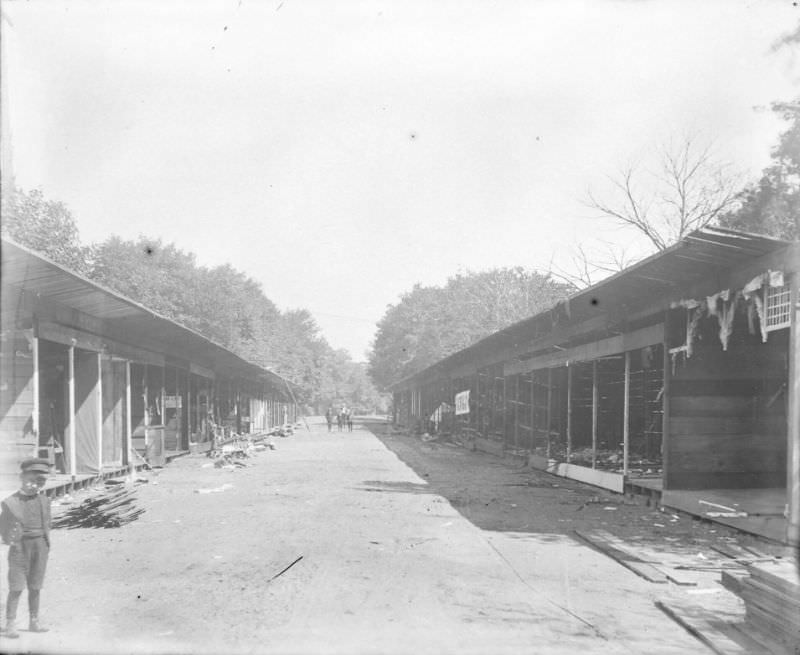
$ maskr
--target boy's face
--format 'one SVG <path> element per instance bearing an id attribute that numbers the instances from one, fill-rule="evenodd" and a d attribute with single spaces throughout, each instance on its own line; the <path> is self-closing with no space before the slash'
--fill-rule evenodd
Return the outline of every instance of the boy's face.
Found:
<path id="1" fill-rule="evenodd" d="M 22 484 L 21 491 L 27 495 L 34 495 L 38 493 L 41 488 L 43 488 L 47 480 L 47 476 L 45 474 L 36 472 L 23 472 L 21 475 Z"/>

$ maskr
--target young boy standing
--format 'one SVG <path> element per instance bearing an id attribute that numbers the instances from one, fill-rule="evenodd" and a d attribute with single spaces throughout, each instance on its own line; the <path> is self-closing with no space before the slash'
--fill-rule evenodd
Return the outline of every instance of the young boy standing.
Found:
<path id="1" fill-rule="evenodd" d="M 10 546 L 8 556 L 9 570 L 8 574 L 9 590 L 6 609 L 7 622 L 5 636 L 11 638 L 19 638 L 16 626 L 17 609 L 22 592 L 27 586 L 30 623 L 28 628 L 32 632 L 47 632 L 46 628 L 41 626 L 38 619 L 40 592 L 43 584 L 50 546 L 50 499 L 40 490 L 44 487 L 50 469 L 47 459 L 31 458 L 21 462 L 21 488 L 2 502 L 0 516 L 0 535 L 4 543 Z"/>

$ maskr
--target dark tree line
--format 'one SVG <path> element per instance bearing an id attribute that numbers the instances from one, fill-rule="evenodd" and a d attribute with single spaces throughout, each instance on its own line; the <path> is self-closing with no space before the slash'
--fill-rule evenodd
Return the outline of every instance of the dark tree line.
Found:
<path id="1" fill-rule="evenodd" d="M 800 240 L 800 97 L 791 102 L 773 103 L 773 110 L 781 115 L 789 127 L 780 135 L 779 142 L 772 150 L 772 163 L 763 171 L 760 180 L 747 185 L 739 195 L 740 205 L 736 210 L 728 213 L 720 219 L 720 226 L 758 233 L 789 240 Z"/>
<path id="2" fill-rule="evenodd" d="M 471 344 L 486 336 L 548 307 L 568 294 L 570 287 L 537 272 L 515 267 L 494 269 L 482 272 L 470 272 L 451 277 L 443 287 L 417 285 L 394 305 L 390 305 L 379 323 L 369 362 L 371 376 L 380 387 L 385 387 L 424 368 L 438 360 Z"/>

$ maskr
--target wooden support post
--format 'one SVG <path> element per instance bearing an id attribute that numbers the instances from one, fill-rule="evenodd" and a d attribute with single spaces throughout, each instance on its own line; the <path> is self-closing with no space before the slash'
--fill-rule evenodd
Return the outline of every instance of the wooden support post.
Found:
<path id="1" fill-rule="evenodd" d="M 161 367 L 161 385 L 159 397 L 160 397 L 160 425 L 166 426 L 165 408 L 166 394 L 166 365 Z"/>
<path id="2" fill-rule="evenodd" d="M 572 389 L 573 367 L 567 363 L 567 424 L 566 429 L 567 435 L 566 460 L 568 464 L 571 460 L 572 440 Z"/>
<path id="3" fill-rule="evenodd" d="M 592 463 L 592 469 L 596 469 L 597 443 L 598 413 L 599 396 L 598 381 L 598 371 L 597 360 L 593 360 L 592 377 Z"/>
<path id="4" fill-rule="evenodd" d="M 670 487 L 669 480 L 669 451 L 670 429 L 670 402 L 671 361 L 666 336 L 669 332 L 669 310 L 665 314 L 665 339 L 663 345 L 663 363 L 662 426 L 661 453 L 662 459 L 662 489 L 666 490 Z"/>
<path id="5" fill-rule="evenodd" d="M 480 373 L 476 368 L 475 395 L 475 400 L 474 398 L 475 406 L 474 419 L 475 425 L 474 427 L 476 430 L 480 430 Z"/>
<path id="6" fill-rule="evenodd" d="M 192 404 L 192 373 L 187 371 L 187 394 L 186 392 L 187 404 L 186 412 L 187 420 L 187 436 L 188 444 L 193 444 L 194 442 L 192 429 L 193 425 L 197 425 L 196 417 L 192 416 L 193 407 Z"/>
<path id="7" fill-rule="evenodd" d="M 552 369 L 548 367 L 547 385 L 548 383 L 547 394 L 546 423 L 546 456 L 549 461 L 551 454 L 551 443 L 550 434 L 552 418 Z"/>
<path id="8" fill-rule="evenodd" d="M 787 391 L 787 507 L 787 522 L 786 535 L 788 544 L 800 547 L 800 272 L 795 272 L 791 277 L 791 286 L 790 307 L 791 317 L 789 347 L 789 365 Z"/>
<path id="9" fill-rule="evenodd" d="M 149 437 L 148 428 L 150 424 L 150 410 L 148 404 L 148 397 L 149 393 L 148 386 L 148 364 L 146 363 L 142 366 L 143 388 L 142 394 L 144 411 L 143 414 L 143 419 L 145 443 L 145 453 L 147 453 L 147 446 L 149 442 Z"/>
<path id="10" fill-rule="evenodd" d="M 125 396 L 125 441 L 123 449 L 123 456 L 129 467 L 132 475 L 134 468 L 134 464 L 131 451 L 132 445 L 132 404 L 131 381 L 131 361 L 125 361 L 125 383 L 126 387 Z"/>
<path id="11" fill-rule="evenodd" d="M 516 382 L 515 389 L 515 406 L 514 414 L 515 418 L 514 425 L 514 447 L 519 448 L 519 434 L 520 412 L 519 396 L 520 374 L 515 375 Z"/>
<path id="12" fill-rule="evenodd" d="M 503 445 L 505 450 L 507 439 L 508 408 L 507 395 L 507 388 L 506 377 L 503 375 L 502 382 L 503 403 L 502 408 L 502 425 Z"/>
<path id="13" fill-rule="evenodd" d="M 37 449 L 34 455 L 38 456 L 38 452 L 40 426 L 40 397 L 39 364 L 39 338 L 33 335 L 31 343 L 33 369 L 32 374 L 32 392 L 33 396 L 32 423 L 32 429 L 37 441 Z"/>
<path id="14" fill-rule="evenodd" d="M 103 469 L 103 433 L 102 390 L 102 353 L 96 353 L 97 369 L 97 378 L 95 387 L 97 414 L 96 426 L 97 434 L 97 463 L 98 473 L 102 473 Z"/>
<path id="15" fill-rule="evenodd" d="M 529 398 L 530 406 L 530 415 L 529 424 L 531 429 L 530 432 L 530 448 L 532 452 L 535 451 L 536 445 L 535 418 L 535 403 L 536 399 L 535 386 L 535 371 L 529 372 L 531 386 Z"/>
<path id="16" fill-rule="evenodd" d="M 624 387 L 623 424 L 623 476 L 627 477 L 629 468 L 629 428 L 630 406 L 630 351 L 625 351 Z"/>
<path id="17" fill-rule="evenodd" d="M 77 463 L 76 452 L 76 432 L 75 379 L 74 346 L 70 346 L 68 350 L 68 402 L 69 420 L 67 438 L 68 443 L 69 467 L 68 473 L 74 481 L 76 474 Z"/>

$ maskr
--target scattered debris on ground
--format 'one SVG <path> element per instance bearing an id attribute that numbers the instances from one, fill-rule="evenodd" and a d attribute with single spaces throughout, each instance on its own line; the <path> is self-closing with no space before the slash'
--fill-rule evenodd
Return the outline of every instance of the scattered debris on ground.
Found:
<path id="1" fill-rule="evenodd" d="M 118 486 L 109 492 L 105 491 L 95 498 L 86 499 L 78 505 L 67 510 L 52 520 L 53 529 L 64 528 L 68 529 L 83 528 L 114 528 L 119 527 L 137 519 L 146 510 L 137 508 L 134 503 L 135 499 L 135 489 L 130 487 Z M 62 497 L 59 504 L 66 505 L 74 502 L 71 497 Z"/>
<path id="2" fill-rule="evenodd" d="M 203 464 L 202 468 L 216 467 L 231 470 L 247 466 L 245 460 L 253 456 L 257 453 L 276 449 L 270 438 L 275 432 L 276 428 L 268 433 L 257 435 L 243 435 L 235 434 L 225 440 L 218 442 L 215 448 L 207 452 L 207 457 L 214 459 L 213 464 Z"/>
<path id="3" fill-rule="evenodd" d="M 210 488 L 203 488 L 195 489 L 195 493 L 203 494 L 216 493 L 220 493 L 225 491 L 234 487 L 235 486 L 229 483 L 226 483 L 218 487 Z"/>
<path id="4" fill-rule="evenodd" d="M 282 575 L 286 572 L 301 560 L 303 559 L 302 554 L 291 563 L 279 572 L 272 577 L 269 581 L 270 582 Z"/>

